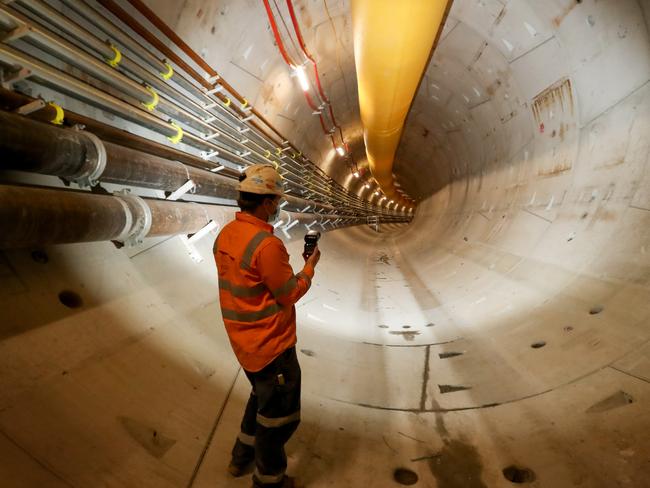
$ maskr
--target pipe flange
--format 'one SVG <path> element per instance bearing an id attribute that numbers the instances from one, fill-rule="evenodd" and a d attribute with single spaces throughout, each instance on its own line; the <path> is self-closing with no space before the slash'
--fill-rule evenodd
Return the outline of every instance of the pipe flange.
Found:
<path id="1" fill-rule="evenodd" d="M 87 154 L 85 162 L 79 174 L 75 175 L 71 180 L 82 187 L 91 187 L 96 185 L 106 168 L 107 162 L 107 158 L 106 149 L 102 141 L 94 134 L 86 132 L 80 132 L 78 133 L 91 143 L 87 145 Z"/>
<path id="2" fill-rule="evenodd" d="M 142 244 L 145 238 L 149 233 L 151 229 L 153 220 L 151 209 L 143 198 L 131 194 L 127 189 L 113 194 L 127 205 L 131 217 L 127 219 L 127 223 L 131 222 L 130 226 L 127 225 L 122 233 L 116 240 L 121 242 L 128 247 L 133 247 Z"/>
<path id="3" fill-rule="evenodd" d="M 123 243 L 128 237 L 133 227 L 133 214 L 129 205 L 124 199 L 120 198 L 119 199 L 120 195 L 114 194 L 115 197 L 117 197 L 117 201 L 120 203 L 124 210 L 125 220 L 125 224 L 122 230 L 118 236 L 113 240 Z"/>
<path id="4" fill-rule="evenodd" d="M 107 156 L 106 149 L 103 143 L 95 134 L 79 131 L 79 135 L 91 143 L 86 145 L 86 159 L 79 173 L 70 178 L 73 182 L 77 183 L 80 187 L 92 187 L 96 185 L 104 172 L 107 164 Z"/>

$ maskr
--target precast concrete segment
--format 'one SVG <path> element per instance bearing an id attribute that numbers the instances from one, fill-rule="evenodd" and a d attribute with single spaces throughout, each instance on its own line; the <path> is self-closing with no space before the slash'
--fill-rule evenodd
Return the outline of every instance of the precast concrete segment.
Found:
<path id="1" fill-rule="evenodd" d="M 650 387 L 650 177 L 648 138 L 650 131 L 650 54 L 647 1 L 456 1 L 405 128 L 395 167 L 399 182 L 424 199 L 412 224 L 380 233 L 359 227 L 326 234 L 319 243 L 323 254 L 310 293 L 298 303 L 299 349 L 304 381 L 303 422 L 288 447 L 289 469 L 314 487 L 392 486 L 395 468 L 415 470 L 422 484 L 436 487 L 504 488 L 514 485 L 506 476 L 531 471 L 539 488 L 648 486 Z M 193 263 L 176 238 L 131 254 L 106 242 L 6 252 L 0 262 L 0 370 L 0 472 L 7 486 L 147 486 L 248 487 L 251 479 L 229 479 L 226 468 L 250 387 L 240 373 L 219 320 L 215 269 Z M 259 99 L 258 107 L 302 121 L 296 132 L 323 156 L 304 114 L 281 110 L 303 94 L 268 88 L 292 81 L 279 76 L 282 60 L 275 61 L 260 7 L 237 2 L 216 4 L 208 2 L 151 2 L 186 41 L 215 66 L 228 65 L 228 78 Z M 304 4 L 304 35 L 319 58 L 325 81 L 353 72 L 346 3 Z M 288 245 L 294 267 L 300 264 L 301 242 Z M 329 92 L 333 105 L 345 103 L 344 88 Z M 349 117 L 342 128 L 355 130 L 356 119 Z M 330 50 L 334 24 L 340 43 Z M 197 247 L 209 255 L 209 238 Z"/>

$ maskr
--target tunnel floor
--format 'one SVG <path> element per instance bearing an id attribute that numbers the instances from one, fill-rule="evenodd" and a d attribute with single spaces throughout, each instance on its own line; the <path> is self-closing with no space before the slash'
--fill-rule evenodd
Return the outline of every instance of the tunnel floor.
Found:
<path id="1" fill-rule="evenodd" d="M 588 302 L 554 298 L 541 307 L 531 307 L 524 317 L 508 308 L 497 324 L 481 309 L 502 294 L 511 277 L 485 267 L 483 273 L 496 273 L 486 288 L 484 274 L 478 274 L 483 296 L 466 287 L 455 301 L 449 295 L 461 265 L 464 283 L 479 264 L 435 244 L 428 244 L 429 262 L 413 262 L 406 229 L 377 234 L 367 229 L 353 228 L 326 233 L 321 244 L 323 255 L 312 290 L 298 305 L 299 341 L 297 347 L 303 371 L 302 424 L 288 445 L 289 471 L 313 487 L 401 486 L 397 478 L 423 486 L 439 488 L 507 487 L 516 484 L 550 488 L 579 487 L 647 486 L 650 458 L 647 429 L 650 424 L 650 387 L 643 371 L 648 355 L 648 336 L 613 314 L 610 302 L 594 315 Z M 6 253 L 3 282 L 14 328 L 6 329 L 0 345 L 3 396 L 0 408 L 0 472 L 4 486 L 150 486 L 249 487 L 251 478 L 234 479 L 225 472 L 250 386 L 234 358 L 220 320 L 210 243 L 204 241 L 200 251 L 209 258 L 200 265 L 192 263 L 177 237 L 149 243 L 125 254 L 108 243 L 56 246 L 37 253 L 18 251 Z M 300 241 L 287 244 L 293 258 L 299 257 Z M 424 285 L 432 264 L 439 272 Z M 79 300 L 60 299 L 62 289 Z M 530 296 L 522 292 L 521 303 L 530 305 Z M 509 302 L 515 311 L 520 303 L 515 297 Z"/>

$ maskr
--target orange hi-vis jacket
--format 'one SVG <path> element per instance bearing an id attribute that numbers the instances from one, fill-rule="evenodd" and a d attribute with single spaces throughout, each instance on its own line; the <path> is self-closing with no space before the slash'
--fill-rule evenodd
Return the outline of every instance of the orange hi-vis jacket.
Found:
<path id="1" fill-rule="evenodd" d="M 251 372 L 258 372 L 287 349 L 296 344 L 296 313 L 294 305 L 309 289 L 314 273 L 313 266 L 306 264 L 301 272 L 295 275 L 289 263 L 289 256 L 283 242 L 273 234 L 273 227 L 250 214 L 238 212 L 235 220 L 226 225 L 217 237 L 213 250 L 218 271 L 220 305 L 224 323 L 234 352 L 243 368 Z"/>

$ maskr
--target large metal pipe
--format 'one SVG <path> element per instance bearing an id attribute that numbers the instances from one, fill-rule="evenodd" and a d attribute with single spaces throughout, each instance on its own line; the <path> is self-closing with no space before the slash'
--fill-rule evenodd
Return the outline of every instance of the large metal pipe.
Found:
<path id="1" fill-rule="evenodd" d="M 407 0 L 396 2 L 389 0 L 352 0 L 352 7 L 355 61 L 359 91 L 359 103 L 368 160 L 372 174 L 388 198 L 412 209 L 412 202 L 402 197 L 395 186 L 392 168 L 395 154 L 405 120 L 429 57 L 448 4 L 449 0 Z"/>
<path id="2" fill-rule="evenodd" d="M 209 162 L 185 152 L 152 141 L 102 123 L 70 111 L 66 111 L 66 119 L 69 123 L 84 126 L 104 141 L 136 150 L 136 153 L 145 153 L 138 156 L 155 155 L 167 160 L 178 162 L 203 170 L 209 170 Z M 50 125 L 44 126 L 25 127 L 24 133 L 17 130 L 0 134 L 0 140 L 4 140 L 3 146 L 5 151 L 27 149 L 33 159 L 37 153 L 40 158 L 52 156 L 43 154 L 44 146 L 37 146 L 30 137 L 37 133 L 54 135 L 59 129 Z M 23 106 L 35 101 L 35 99 L 15 92 L 0 88 L 0 106 L 8 110 L 16 110 Z M 334 207 L 328 204 L 298 197 L 287 195 L 287 199 L 294 208 L 301 209 L 309 205 L 330 212 L 336 211 L 344 215 L 354 214 L 345 207 Z M 39 172 L 35 169 L 26 169 L 28 164 L 34 164 L 34 162 L 23 162 L 21 168 L 16 167 L 17 162 L 5 159 L 0 165 L 6 169 L 20 169 L 47 174 L 54 174 L 70 178 L 73 174 L 60 174 L 51 172 L 44 167 Z M 30 114 L 30 119 L 46 122 L 55 118 L 56 112 L 53 107 L 46 105 L 41 109 Z M 219 174 L 220 178 L 225 175 L 230 177 L 224 181 L 229 181 L 237 177 L 238 173 L 230 168 L 225 168 Z M 4 127 L 18 129 L 21 118 Z M 55 140 L 49 137 L 40 137 L 41 143 L 50 144 Z M 48 165 L 48 161 L 42 160 L 39 164 Z M 29 139 L 23 140 L 24 135 Z M 224 194 L 223 198 L 229 198 Z M 381 215 L 381 211 L 376 214 Z"/>
<path id="3" fill-rule="evenodd" d="M 114 86 L 118 86 L 122 91 L 135 100 L 147 100 L 153 95 L 141 86 L 93 58 L 83 53 L 79 53 L 77 49 L 55 34 L 44 31 L 40 28 L 30 24 L 30 20 L 6 7 L 1 7 L 0 20 L 6 29 L 12 29 L 24 25 L 30 26 L 22 35 L 50 53 Z M 194 114 L 202 114 L 208 117 L 213 116 L 206 108 L 206 103 L 200 105 L 174 89 L 136 63 L 127 58 L 122 58 L 121 66 L 138 78 L 162 90 L 174 100 L 184 106 L 180 108 L 174 104 L 161 99 L 160 108 L 166 113 L 198 129 L 209 133 L 215 130 L 201 118 L 186 111 L 185 108 L 190 107 Z M 21 0 L 29 9 L 40 16 L 38 20 L 45 19 L 67 34 L 78 40 L 105 58 L 114 52 L 92 34 L 61 15 L 42 2 L 35 0 Z M 251 145 L 252 153 L 261 163 L 261 152 L 274 153 L 262 147 L 270 143 L 253 132 L 250 140 L 244 139 L 240 140 L 235 127 L 218 123 L 222 139 L 241 148 L 246 149 Z M 354 196 L 337 188 L 331 191 L 332 181 L 325 181 L 316 167 L 316 181 L 309 184 L 312 191 L 324 197 L 324 201 L 328 201 L 330 196 L 340 198 L 353 208 L 361 208 Z M 299 187 L 304 185 L 302 165 L 285 154 L 283 166 L 288 182 Z M 245 163 L 236 149 L 229 150 L 217 140 L 213 140 L 214 144 L 227 154 L 229 159 L 241 163 Z M 216 108 L 233 117 L 231 113 L 218 103 Z M 242 120 L 237 118 L 230 122 L 242 125 Z M 199 91 L 198 96 L 205 100 L 207 95 Z M 196 147 L 201 144 L 195 137 L 193 142 Z M 262 145 L 252 140 L 259 138 Z M 188 139 L 193 140 L 192 134 L 187 134 Z"/>
<path id="4" fill-rule="evenodd" d="M 0 185 L 0 248 L 5 249 L 50 244 L 112 240 L 125 241 L 182 232 L 190 234 L 196 232 L 209 223 L 210 219 L 203 206 L 197 204 L 146 200 L 130 196 L 124 197 L 89 194 L 91 193 L 38 188 Z"/>
<path id="5" fill-rule="evenodd" d="M 161 99 L 159 107 L 161 111 L 189 125 L 207 135 L 217 132 L 221 135 L 211 141 L 235 162 L 246 163 L 239 156 L 239 152 L 250 151 L 256 162 L 264 162 L 263 154 L 268 150 L 273 155 L 277 144 L 256 136 L 255 130 L 247 139 L 242 139 L 237 129 L 250 123 L 237 117 L 221 103 L 215 105 L 207 94 L 194 87 L 189 91 L 201 104 L 177 91 L 157 74 L 152 73 L 125 56 L 121 56 L 120 67 L 169 97 L 174 103 Z M 41 47 L 57 57 L 65 57 L 66 62 L 73 64 L 112 85 L 116 84 L 132 97 L 146 102 L 153 95 L 143 87 L 110 68 L 104 63 L 91 58 L 84 54 L 74 55 L 77 50 L 54 34 L 46 33 L 36 27 L 32 27 L 26 35 Z M 39 0 L 21 0 L 20 3 L 47 21 L 100 54 L 102 59 L 110 59 L 114 54 L 111 47 L 84 29 Z M 120 34 L 91 9 L 80 2 L 66 2 L 69 6 L 111 35 Z M 11 27 L 20 23 L 28 24 L 28 20 L 16 12 L 11 11 L 6 7 L 0 7 L 0 20 Z M 285 167 L 292 177 L 287 180 L 300 187 L 300 168 L 295 161 L 289 160 Z M 161 71 L 169 68 L 152 56 L 144 56 Z M 138 46 L 137 52 L 143 55 L 148 52 Z M 228 116 L 228 121 L 221 119 L 224 115 Z M 174 80 L 180 79 L 177 73 Z M 129 42 L 129 49 L 134 46 Z M 258 138 L 262 144 L 255 142 Z M 213 119 L 210 123 L 204 121 Z"/>
<path id="6" fill-rule="evenodd" d="M 185 165 L 177 161 L 173 161 L 97 139 L 92 134 L 82 131 L 62 129 L 14 114 L 0 111 L 0 125 L 5 128 L 0 134 L 0 169 L 25 171 L 58 176 L 74 181 L 90 184 L 89 178 L 103 182 L 170 191 L 174 191 L 191 179 L 196 184 L 193 194 L 233 199 L 237 198 L 237 180 Z M 287 195 L 286 199 L 294 210 L 308 207 L 328 212 L 334 212 L 336 207 Z M 99 161 L 105 154 L 105 162 Z"/>
<path id="7" fill-rule="evenodd" d="M 27 55 L 7 46 L 0 46 L 0 60 L 5 60 L 10 63 L 26 67 L 44 84 L 51 85 L 73 96 L 79 97 L 92 104 L 109 110 L 137 123 L 143 123 L 153 129 L 164 133 L 169 125 L 153 115 L 115 98 L 108 94 L 100 91 L 52 68 L 34 59 Z M 194 145 L 204 145 L 213 149 L 218 147 L 191 134 L 186 134 L 186 138 Z M 328 196 L 316 188 L 313 193 L 322 197 L 326 201 Z M 172 126 L 172 130 L 177 131 Z"/>
<path id="8" fill-rule="evenodd" d="M 99 195 L 86 192 L 34 187 L 15 186 L 0 184 L 0 249 L 13 249 L 54 244 L 113 240 L 133 244 L 141 243 L 143 238 L 196 233 L 212 221 L 223 225 L 235 210 L 231 207 L 182 202 L 174 202 L 143 198 L 127 193 L 112 195 Z M 299 223 L 312 226 L 320 223 L 323 230 L 328 230 L 325 224 L 330 223 L 330 229 L 358 223 L 360 219 L 344 218 L 333 215 L 316 216 L 284 212 L 285 236 L 290 239 L 302 236 L 302 232 L 288 232 Z"/>
<path id="9" fill-rule="evenodd" d="M 22 35 L 50 53 L 74 65 L 107 83 L 120 89 L 126 96 L 127 103 L 113 99 L 106 105 L 107 96 L 93 96 L 97 90 L 92 87 L 78 87 L 69 95 L 78 96 L 91 103 L 113 111 L 119 115 L 168 135 L 167 125 L 162 131 L 160 121 L 128 106 L 150 98 L 151 94 L 146 89 L 105 64 L 89 56 L 56 35 L 31 24 L 29 19 L 7 7 L 0 7 L 0 21 L 5 29 L 12 29 L 24 25 L 29 27 Z M 317 170 L 315 175 L 305 178 L 302 166 L 296 161 L 285 156 L 283 168 L 287 182 L 299 189 L 305 186 L 313 197 L 319 197 L 325 202 L 341 200 L 344 205 L 366 214 L 370 210 L 359 199 L 337 187 L 332 188 L 333 182 L 324 180 Z M 53 11 L 46 5 L 36 0 L 23 0 L 31 10 L 42 15 L 71 35 L 89 45 L 105 57 L 107 47 L 91 34 Z M 60 85 L 61 73 L 57 73 L 23 53 L 5 52 L 7 61 L 29 68 L 41 83 L 52 85 L 65 92 L 69 84 Z M 243 150 L 248 147 L 239 139 L 226 133 L 236 128 L 228 127 L 226 132 L 220 131 L 223 136 L 209 142 L 190 133 L 185 133 L 185 140 L 196 147 L 209 150 L 217 148 L 234 162 L 248 164 L 236 149 L 228 148 L 217 140 L 223 139 Z M 216 130 L 200 118 L 161 98 L 159 106 L 164 112 L 202 131 L 209 132 Z M 158 86 L 166 86 L 137 64 L 125 58 L 122 63 L 128 71 Z M 177 103 L 186 101 L 198 111 L 210 115 L 204 108 L 177 92 Z M 259 151 L 263 149 L 258 143 L 249 143 L 254 145 L 253 154 L 260 163 L 264 161 Z M 375 208 L 372 213 L 392 213 Z"/>

